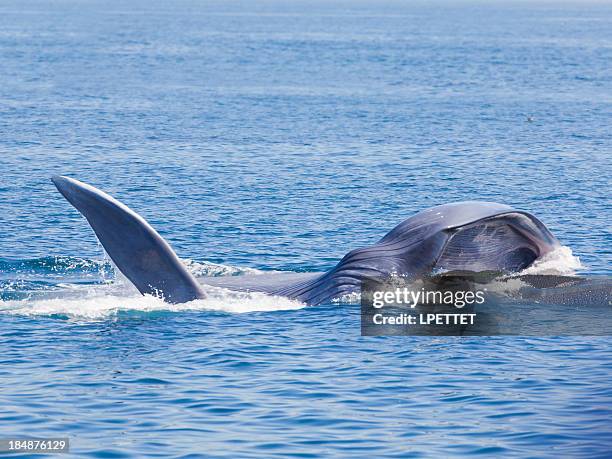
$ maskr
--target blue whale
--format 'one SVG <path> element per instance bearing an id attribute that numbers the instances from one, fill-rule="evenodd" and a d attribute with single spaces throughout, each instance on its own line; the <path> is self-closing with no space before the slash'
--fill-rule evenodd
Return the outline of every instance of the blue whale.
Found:
<path id="1" fill-rule="evenodd" d="M 144 294 L 156 295 L 171 303 L 181 303 L 206 297 L 205 284 L 243 290 L 259 291 L 295 299 L 310 305 L 320 304 L 359 291 L 363 280 L 384 278 L 393 275 L 418 278 L 448 272 L 484 272 L 515 273 L 527 268 L 539 258 L 559 247 L 559 242 L 537 218 L 527 212 L 516 210 L 509 206 L 491 202 L 464 202 L 440 205 L 420 212 L 406 219 L 373 245 L 353 250 L 347 254 L 329 271 L 322 273 L 295 273 L 273 277 L 263 276 L 197 279 L 189 272 L 169 245 L 144 219 L 121 202 L 92 186 L 68 177 L 54 176 L 52 181 L 60 192 L 88 221 L 104 248 L 119 270 Z"/>

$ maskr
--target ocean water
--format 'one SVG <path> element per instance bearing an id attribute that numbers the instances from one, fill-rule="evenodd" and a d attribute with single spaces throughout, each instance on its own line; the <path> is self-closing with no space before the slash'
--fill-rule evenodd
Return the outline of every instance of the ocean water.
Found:
<path id="1" fill-rule="evenodd" d="M 572 253 L 554 265 L 590 275 L 611 275 L 610 184 L 612 149 L 612 5 L 603 3 L 461 2 L 100 2 L 7 0 L 0 8 L 0 436 L 71 437 L 72 457 L 241 457 L 610 457 L 612 449 L 612 350 L 609 337 L 360 337 L 359 306 L 341 303 L 310 307 L 282 298 L 215 290 L 207 300 L 172 307 L 140 294 L 115 272 L 85 220 L 58 194 L 49 179 L 52 174 L 68 175 L 101 187 L 139 212 L 164 236 L 196 274 L 233 275 L 263 271 L 316 271 L 328 269 L 349 250 L 375 242 L 400 221 L 425 207 L 460 200 L 493 200 L 535 213 Z"/>

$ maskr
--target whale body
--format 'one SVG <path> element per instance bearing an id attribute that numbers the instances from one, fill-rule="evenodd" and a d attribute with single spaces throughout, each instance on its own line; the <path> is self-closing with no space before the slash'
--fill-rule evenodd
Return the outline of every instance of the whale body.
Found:
<path id="1" fill-rule="evenodd" d="M 196 279 L 185 267 L 170 246 L 142 217 L 114 198 L 92 186 L 68 177 L 54 176 L 52 181 L 61 193 L 88 221 L 104 248 L 119 270 L 144 294 L 156 295 L 171 303 L 180 303 L 206 297 L 205 284 L 240 290 L 258 291 L 295 299 L 310 305 L 321 304 L 348 294 L 359 292 L 363 280 L 384 278 L 394 275 L 416 278 L 449 272 L 482 272 L 515 273 L 527 268 L 538 259 L 561 245 L 540 220 L 529 213 L 498 203 L 473 201 L 440 205 L 417 213 L 399 224 L 374 245 L 349 251 L 330 271 L 322 273 L 287 273 L 286 275 Z"/>

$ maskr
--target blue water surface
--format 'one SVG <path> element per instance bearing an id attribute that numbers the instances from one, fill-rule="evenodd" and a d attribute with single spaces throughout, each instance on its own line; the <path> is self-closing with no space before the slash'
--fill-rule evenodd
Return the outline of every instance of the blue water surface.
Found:
<path id="1" fill-rule="evenodd" d="M 535 213 L 579 259 L 588 275 L 611 275 L 612 41 L 612 6 L 604 3 L 462 2 L 338 2 L 56 1 L 6 0 L 0 8 L 0 436 L 70 437 L 73 457 L 108 458 L 139 457 L 313 457 L 610 457 L 612 446 L 612 348 L 608 337 L 492 338 L 360 337 L 358 305 L 332 304 L 297 309 L 270 305 L 258 311 L 258 298 L 236 306 L 152 311 L 136 297 L 112 291 L 113 270 L 84 219 L 58 194 L 48 178 L 54 174 L 69 175 L 103 188 L 142 214 L 185 259 L 226 270 L 316 271 L 328 269 L 349 250 L 375 242 L 400 221 L 425 207 L 460 200 L 493 200 Z M 71 303 L 38 301 L 38 297 L 58 292 L 73 292 Z"/>

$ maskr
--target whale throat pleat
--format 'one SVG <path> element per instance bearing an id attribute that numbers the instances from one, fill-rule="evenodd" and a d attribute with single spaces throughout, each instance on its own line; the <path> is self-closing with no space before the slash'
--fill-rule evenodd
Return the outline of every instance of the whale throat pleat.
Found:
<path id="1" fill-rule="evenodd" d="M 500 219 L 479 222 L 454 231 L 436 264 L 436 269 L 441 271 L 464 270 L 477 272 L 488 271 L 517 272 L 529 266 L 538 256 L 538 248 L 526 237 L 521 233 L 513 228 L 509 218 L 498 218 Z"/>

